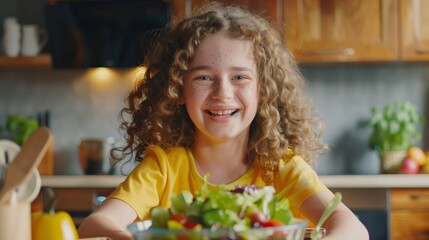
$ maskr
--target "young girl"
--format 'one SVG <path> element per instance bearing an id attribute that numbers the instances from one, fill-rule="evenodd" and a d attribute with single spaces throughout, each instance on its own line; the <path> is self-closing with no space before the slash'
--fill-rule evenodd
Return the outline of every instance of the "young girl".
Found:
<path id="1" fill-rule="evenodd" d="M 183 20 L 175 26 L 171 26 L 160 40 L 159 46 L 151 48 L 153 53 L 147 56 L 148 69 L 144 77 L 131 92 L 128 97 L 128 107 L 121 112 L 130 115 L 121 125 L 127 134 L 127 145 L 122 149 L 122 159 L 131 154 L 140 162 L 127 178 L 94 213 L 89 216 L 79 227 L 80 237 L 106 236 L 116 239 L 131 239 L 131 235 L 125 230 L 127 225 L 139 220 L 147 219 L 151 208 L 160 205 L 168 208 L 170 196 L 185 190 L 193 192 L 205 182 L 203 176 L 210 174 L 209 187 L 214 188 L 220 184 L 233 188 L 237 185 L 273 185 L 278 196 L 289 200 L 294 214 L 315 224 L 333 195 L 319 180 L 315 172 L 308 163 L 312 160 L 313 156 L 326 148 L 320 141 L 321 128 L 318 120 L 312 117 L 310 106 L 306 103 L 303 92 L 304 82 L 280 34 L 264 19 L 238 7 L 210 4 L 196 15 Z M 346 206 L 341 204 L 324 225 L 327 230 L 326 239 L 368 239 L 368 234 L 364 226 Z"/>

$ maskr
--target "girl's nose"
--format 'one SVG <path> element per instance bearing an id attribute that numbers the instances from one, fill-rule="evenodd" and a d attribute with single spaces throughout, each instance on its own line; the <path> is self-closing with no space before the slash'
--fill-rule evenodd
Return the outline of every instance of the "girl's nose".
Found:
<path id="1" fill-rule="evenodd" d="M 233 86 L 229 80 L 230 79 L 219 79 L 214 86 L 213 94 L 213 98 L 222 100 L 225 99 L 229 99 L 233 97 Z"/>

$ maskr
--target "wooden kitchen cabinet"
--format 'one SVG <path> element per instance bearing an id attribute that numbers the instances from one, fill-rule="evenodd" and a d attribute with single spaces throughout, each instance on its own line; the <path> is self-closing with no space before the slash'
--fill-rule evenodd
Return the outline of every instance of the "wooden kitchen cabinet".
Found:
<path id="1" fill-rule="evenodd" d="M 429 1 L 425 0 L 296 0 L 265 1 L 251 0 L 219 0 L 227 4 L 231 3 L 245 6 L 254 12 L 264 16 L 283 27 L 287 45 L 293 53 L 297 61 L 301 63 L 366 62 L 419 61 L 429 61 L 429 28 L 425 27 L 429 20 Z M 173 14 L 179 19 L 189 15 L 193 9 L 202 5 L 207 0 L 172 0 L 174 10 Z"/>
<path id="2" fill-rule="evenodd" d="M 287 44 L 291 49 L 298 61 L 302 63 L 327 62 L 368 62 L 391 61 L 398 59 L 398 17 L 399 5 L 398 0 L 284 0 L 284 15 L 285 31 Z"/>
<path id="3" fill-rule="evenodd" d="M 429 29 L 427 25 L 429 22 L 429 1 L 425 0 L 400 0 L 400 35 L 401 39 L 400 44 L 400 54 L 401 60 L 408 61 L 420 61 L 429 60 Z"/>
<path id="4" fill-rule="evenodd" d="M 391 196 L 390 231 L 391 240 L 408 240 L 429 239 L 429 189 L 391 189 Z"/>

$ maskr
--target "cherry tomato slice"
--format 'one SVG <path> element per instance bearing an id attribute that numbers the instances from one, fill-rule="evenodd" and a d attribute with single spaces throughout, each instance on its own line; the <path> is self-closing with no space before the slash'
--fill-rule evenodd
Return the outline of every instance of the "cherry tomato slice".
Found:
<path id="1" fill-rule="evenodd" d="M 200 224 L 195 222 L 188 221 L 183 224 L 185 228 L 185 229 L 194 230 L 198 225 L 202 226 Z"/>
<path id="2" fill-rule="evenodd" d="M 177 213 L 172 215 L 171 215 L 169 220 L 172 220 L 178 222 L 182 224 L 185 224 L 186 223 L 188 219 L 186 215 L 182 213 Z"/>
<path id="3" fill-rule="evenodd" d="M 266 221 L 261 224 L 264 228 L 269 227 L 273 227 L 286 225 L 281 222 L 277 220 L 271 219 L 267 221 Z"/>

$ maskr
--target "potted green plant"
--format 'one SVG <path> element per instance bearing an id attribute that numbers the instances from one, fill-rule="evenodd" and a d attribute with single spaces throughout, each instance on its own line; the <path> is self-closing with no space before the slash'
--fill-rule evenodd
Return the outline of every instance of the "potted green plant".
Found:
<path id="1" fill-rule="evenodd" d="M 381 173 L 398 173 L 403 160 L 406 155 L 408 149 L 416 144 L 421 139 L 421 133 L 418 126 L 424 122 L 423 116 L 419 115 L 415 106 L 408 102 L 402 101 L 397 101 L 387 105 L 382 109 L 373 106 L 371 112 L 371 116 L 367 123 L 367 127 L 372 127 L 373 131 L 369 139 L 369 145 L 370 149 L 376 150 L 380 156 L 381 162 Z"/>

